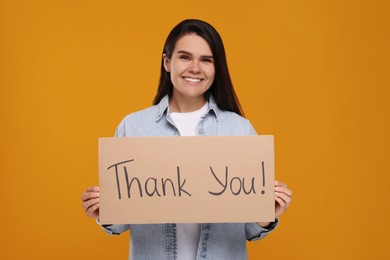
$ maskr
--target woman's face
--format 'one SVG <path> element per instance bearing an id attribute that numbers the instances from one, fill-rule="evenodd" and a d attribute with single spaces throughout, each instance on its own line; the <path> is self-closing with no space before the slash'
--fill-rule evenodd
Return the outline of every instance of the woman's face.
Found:
<path id="1" fill-rule="evenodd" d="M 181 37 L 176 43 L 171 59 L 168 59 L 164 53 L 164 66 L 166 71 L 170 73 L 171 80 L 173 84 L 173 98 L 177 100 L 180 99 L 186 100 L 191 99 L 195 99 L 204 100 L 204 94 L 211 86 L 215 77 L 215 71 L 213 55 L 209 45 L 203 38 L 195 34 L 188 34 Z"/>

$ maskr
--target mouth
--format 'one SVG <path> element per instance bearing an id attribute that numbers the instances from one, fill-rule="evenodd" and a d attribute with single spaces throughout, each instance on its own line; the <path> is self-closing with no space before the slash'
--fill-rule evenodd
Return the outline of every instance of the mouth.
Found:
<path id="1" fill-rule="evenodd" d="M 183 79 L 187 82 L 191 84 L 195 84 L 200 82 L 204 79 L 199 78 L 187 77 L 183 77 Z"/>

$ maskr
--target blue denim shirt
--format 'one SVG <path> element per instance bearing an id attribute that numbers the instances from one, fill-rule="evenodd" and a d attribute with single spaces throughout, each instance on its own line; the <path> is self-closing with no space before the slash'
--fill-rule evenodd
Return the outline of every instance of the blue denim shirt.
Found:
<path id="1" fill-rule="evenodd" d="M 252 241 L 260 239 L 264 237 L 277 226 L 278 221 L 277 219 L 266 228 L 261 227 L 255 223 L 217 223 L 201 224 L 201 230 L 196 259 L 236 260 L 247 259 L 246 240 Z M 177 259 L 176 224 L 147 224 L 103 225 L 102 227 L 108 234 L 119 234 L 130 229 L 131 234 L 130 239 L 130 252 L 129 259 L 138 260 L 150 260 L 163 259 L 172 260 Z M 179 136 L 179 132 L 170 118 L 168 112 L 169 99 L 166 95 L 159 104 L 131 114 L 125 117 L 117 128 L 115 136 Z M 197 135 L 202 136 L 232 136 L 255 135 L 256 133 L 249 121 L 235 113 L 221 110 L 217 106 L 214 98 L 210 95 L 209 100 L 209 108 L 207 112 L 203 117 L 196 130 Z"/>

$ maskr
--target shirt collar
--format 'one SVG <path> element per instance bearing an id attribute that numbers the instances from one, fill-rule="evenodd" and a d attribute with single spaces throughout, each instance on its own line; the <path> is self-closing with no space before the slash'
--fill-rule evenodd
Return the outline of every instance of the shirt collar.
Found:
<path id="1" fill-rule="evenodd" d="M 157 105 L 157 108 L 156 121 L 159 121 L 166 112 L 168 110 L 169 104 L 169 96 L 167 95 L 165 95 Z M 209 109 L 206 114 L 210 113 L 208 112 L 212 110 L 218 122 L 218 115 L 221 111 L 218 107 L 215 99 L 213 95 L 211 94 L 207 95 L 206 94 L 206 99 L 208 95 Z"/>

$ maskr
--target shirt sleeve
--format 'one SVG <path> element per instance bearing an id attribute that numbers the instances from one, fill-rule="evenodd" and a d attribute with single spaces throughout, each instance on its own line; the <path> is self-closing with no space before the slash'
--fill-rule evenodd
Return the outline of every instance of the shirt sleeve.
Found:
<path id="1" fill-rule="evenodd" d="M 128 224 L 118 224 L 108 225 L 104 225 L 99 222 L 99 220 L 96 220 L 96 222 L 104 231 L 110 235 L 118 235 L 130 229 L 130 225 Z"/>
<path id="2" fill-rule="evenodd" d="M 115 132 L 114 137 L 121 137 L 125 136 L 124 122 L 122 121 L 117 127 Z"/>
<path id="3" fill-rule="evenodd" d="M 249 121 L 248 119 L 248 135 L 257 135 L 256 131 L 252 125 Z"/>
<path id="4" fill-rule="evenodd" d="M 249 241 L 254 241 L 259 240 L 265 237 L 266 236 L 276 228 L 279 222 L 278 218 L 276 218 L 274 222 L 272 222 L 266 227 L 262 227 L 260 226 L 256 223 L 247 223 L 245 224 L 246 232 L 246 239 Z"/>

